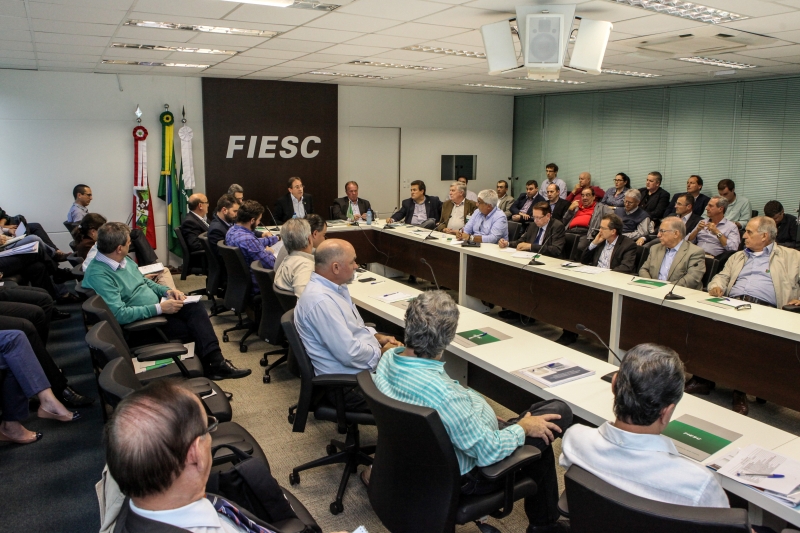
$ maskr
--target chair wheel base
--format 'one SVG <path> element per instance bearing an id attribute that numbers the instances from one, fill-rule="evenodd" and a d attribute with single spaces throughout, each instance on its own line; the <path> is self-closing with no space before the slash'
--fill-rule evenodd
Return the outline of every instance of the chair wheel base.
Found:
<path id="1" fill-rule="evenodd" d="M 247 345 L 240 345 L 240 353 L 245 353 L 249 350 L 248 349 Z"/>
<path id="2" fill-rule="evenodd" d="M 295 420 L 295 415 L 293 414 L 289 414 L 287 418 L 288 422 L 291 424 L 293 424 Z"/>
<path id="3" fill-rule="evenodd" d="M 326 452 L 328 456 L 334 455 L 334 454 L 338 453 L 338 450 L 335 445 L 329 443 L 326 447 Z"/>
<path id="4" fill-rule="evenodd" d="M 299 473 L 293 472 L 289 474 L 289 481 L 291 485 L 296 485 L 300 483 L 300 478 Z"/>
<path id="5" fill-rule="evenodd" d="M 336 515 L 340 513 L 344 510 L 342 502 L 337 500 L 337 501 L 332 502 L 330 505 L 330 510 L 331 514 Z"/>
<path id="6" fill-rule="evenodd" d="M 269 384 L 271 381 L 271 377 L 268 375 L 264 375 L 262 379 L 264 384 Z"/>
<path id="7" fill-rule="evenodd" d="M 268 362 L 266 358 L 264 357 L 262 358 L 261 358 L 259 362 L 260 366 L 265 367 L 267 366 Z"/>
<path id="8" fill-rule="evenodd" d="M 222 342 L 229 342 L 229 336 L 227 334 L 223 334 L 222 340 L 224 341 Z"/>

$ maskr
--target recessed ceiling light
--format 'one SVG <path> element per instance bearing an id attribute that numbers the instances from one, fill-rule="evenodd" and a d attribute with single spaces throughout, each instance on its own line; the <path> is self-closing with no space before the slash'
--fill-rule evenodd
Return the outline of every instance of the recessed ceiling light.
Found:
<path id="1" fill-rule="evenodd" d="M 514 79 L 527 81 L 544 82 L 555 83 L 576 85 L 580 84 L 584 84 L 587 82 L 570 80 L 560 79 L 533 79 L 525 77 L 519 77 Z"/>
<path id="2" fill-rule="evenodd" d="M 176 63 L 151 62 L 143 61 L 110 60 L 103 59 L 102 64 L 129 65 L 145 66 L 156 67 L 170 67 L 193 68 L 206 68 L 211 65 L 198 64 Z"/>
<path id="3" fill-rule="evenodd" d="M 112 43 L 110 47 L 113 48 L 138 49 L 146 50 L 193 53 L 215 54 L 230 55 L 234 55 L 238 53 L 237 51 L 222 50 L 173 46 L 150 45 L 142 44 L 120 43 Z"/>
<path id="4" fill-rule="evenodd" d="M 395 68 L 426 71 L 434 71 L 443 70 L 443 67 L 436 67 L 413 65 L 408 65 L 389 63 L 366 61 L 353 61 L 349 64 L 364 66 L 369 66 L 387 68 Z"/>
<path id="5" fill-rule="evenodd" d="M 359 78 L 364 79 L 374 79 L 385 80 L 392 79 L 391 77 L 359 74 L 344 73 L 325 71 L 312 71 L 307 74 L 328 76 L 345 77 Z"/>
<path id="6" fill-rule="evenodd" d="M 494 85 L 488 84 L 470 83 L 465 84 L 461 84 L 464 86 L 475 87 L 489 88 L 498 89 L 519 90 L 523 90 L 523 87 L 510 86 Z"/>
<path id="7" fill-rule="evenodd" d="M 342 6 L 334 4 L 326 4 L 312 0 L 225 0 L 231 2 L 252 4 L 264 6 L 285 8 L 285 7 L 305 9 L 310 9 L 328 11 L 332 11 Z"/>
<path id="8" fill-rule="evenodd" d="M 675 16 L 687 19 L 716 24 L 738 21 L 748 19 L 748 16 L 721 10 L 699 4 L 677 0 L 607 0 L 616 3 L 636 7 L 653 12 Z"/>
<path id="9" fill-rule="evenodd" d="M 612 69 L 602 69 L 602 74 L 611 74 L 629 76 L 633 77 L 648 78 L 660 77 L 661 75 L 657 74 L 647 73 L 643 73 L 631 71 L 623 71 Z"/>
<path id="10" fill-rule="evenodd" d="M 274 7 L 287 7 L 291 6 L 294 2 L 294 0 L 226 0 L 232 2 L 253 4 Z"/>
<path id="11" fill-rule="evenodd" d="M 462 50 L 457 50 L 445 48 L 419 45 L 414 45 L 403 48 L 405 50 L 423 52 L 432 53 L 455 56 L 482 59 L 486 59 L 486 54 L 484 53 Z"/>
<path id="12" fill-rule="evenodd" d="M 693 57 L 689 57 L 677 58 L 678 60 L 705 65 L 738 69 L 756 68 L 758 65 L 747 64 L 730 61 L 719 59 L 695 56 Z"/>
<path id="13" fill-rule="evenodd" d="M 265 30 L 260 30 L 233 28 L 186 24 L 166 22 L 147 21 L 137 20 L 129 20 L 124 23 L 125 26 L 134 26 L 161 29 L 171 29 L 192 31 L 249 36 L 272 38 L 280 34 L 280 32 Z"/>

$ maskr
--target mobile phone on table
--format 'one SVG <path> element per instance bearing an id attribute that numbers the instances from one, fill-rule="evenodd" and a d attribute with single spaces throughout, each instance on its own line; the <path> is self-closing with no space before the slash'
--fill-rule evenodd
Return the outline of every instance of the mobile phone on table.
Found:
<path id="1" fill-rule="evenodd" d="M 367 278 L 358 279 L 358 281 L 363 283 L 368 282 L 375 281 L 375 278 L 371 277 L 367 277 Z"/>

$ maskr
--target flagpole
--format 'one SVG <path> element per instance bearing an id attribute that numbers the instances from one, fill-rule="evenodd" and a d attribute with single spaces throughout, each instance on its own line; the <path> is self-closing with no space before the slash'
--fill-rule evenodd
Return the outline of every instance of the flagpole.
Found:
<path id="1" fill-rule="evenodd" d="M 170 249 L 169 245 L 170 229 L 169 205 L 167 203 L 167 211 L 165 229 L 165 235 L 166 257 L 166 268 L 171 270 L 172 268 L 170 262 Z M 169 104 L 164 104 L 165 111 L 169 111 Z M 165 144 L 163 138 L 162 140 L 162 144 Z"/>

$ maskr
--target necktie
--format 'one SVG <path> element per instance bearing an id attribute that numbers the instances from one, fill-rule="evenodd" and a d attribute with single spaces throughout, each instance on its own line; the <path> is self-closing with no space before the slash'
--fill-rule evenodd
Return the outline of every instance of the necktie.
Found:
<path id="1" fill-rule="evenodd" d="M 543 228 L 539 228 L 536 238 L 535 243 L 537 244 L 541 244 L 541 239 L 543 235 L 544 231 L 544 229 Z"/>
<path id="2" fill-rule="evenodd" d="M 246 516 L 236 507 L 229 502 L 219 497 L 209 495 L 208 498 L 218 513 L 228 518 L 245 531 L 249 533 L 275 533 L 272 531 L 260 526 L 251 520 Z"/>

